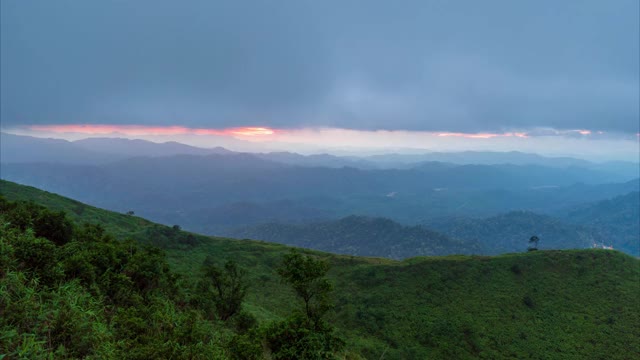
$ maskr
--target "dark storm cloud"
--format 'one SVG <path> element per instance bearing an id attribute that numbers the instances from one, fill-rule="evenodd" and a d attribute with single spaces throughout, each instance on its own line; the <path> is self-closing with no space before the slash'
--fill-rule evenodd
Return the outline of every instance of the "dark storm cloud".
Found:
<path id="1" fill-rule="evenodd" d="M 639 6 L 637 0 L 599 1 L 322 1 L 299 0 L 211 1 L 41 1 L 1 0 L 1 117 L 3 126 L 54 123 L 104 123 L 225 127 L 249 125 L 280 127 L 328 126 L 347 128 L 461 131 L 501 131 L 524 128 L 589 129 L 634 133 L 639 131 Z"/>

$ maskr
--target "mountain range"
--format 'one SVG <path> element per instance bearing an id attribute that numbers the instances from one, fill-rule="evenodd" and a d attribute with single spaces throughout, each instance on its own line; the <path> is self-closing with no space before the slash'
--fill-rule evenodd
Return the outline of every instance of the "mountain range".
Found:
<path id="1" fill-rule="evenodd" d="M 595 164 L 568 158 L 544 158 L 533 154 L 499 153 L 430 154 L 435 157 L 456 159 L 460 163 L 421 161 L 416 154 L 410 164 L 380 170 L 381 161 L 396 161 L 404 155 L 352 158 L 323 155 L 306 156 L 292 153 L 251 154 L 234 152 L 221 148 L 204 149 L 177 143 L 158 144 L 141 140 L 95 138 L 70 142 L 2 134 L 2 162 L 0 178 L 34 186 L 81 200 L 90 204 L 121 212 L 131 211 L 167 225 L 179 225 L 185 229 L 213 235 L 248 234 L 257 238 L 291 244 L 344 253 L 401 258 L 413 253 L 443 254 L 420 243 L 431 237 L 414 235 L 412 225 L 427 225 L 425 231 L 438 231 L 441 240 L 448 235 L 451 246 L 449 253 L 495 253 L 519 251 L 524 240 L 535 233 L 542 237 L 541 247 L 558 248 L 610 245 L 637 254 L 637 203 L 591 204 L 620 196 L 633 201 L 629 193 L 640 191 L 640 180 L 621 171 L 612 172 L 594 168 Z M 352 227 L 355 238 L 364 240 L 368 233 L 358 226 L 345 226 L 345 219 L 380 218 L 376 226 L 387 221 L 396 241 L 392 242 L 392 236 L 371 239 L 375 247 L 366 251 L 364 243 L 352 244 L 345 238 Z M 302 234 L 306 231 L 326 233 L 326 238 L 305 242 L 292 234 Z M 514 158 L 529 159 L 531 165 L 500 163 Z M 495 164 L 461 164 L 465 155 L 470 159 Z M 355 166 L 338 166 L 342 161 Z M 546 159 L 549 165 L 535 164 Z M 479 241 L 483 246 L 469 245 Z M 498 243 L 490 245 L 492 237 Z"/>
<path id="2" fill-rule="evenodd" d="M 525 165 L 539 165 L 549 167 L 576 167 L 607 172 L 629 178 L 638 177 L 638 163 L 613 161 L 599 163 L 568 157 L 550 157 L 515 151 L 506 152 L 474 151 L 452 152 L 419 152 L 415 153 L 395 153 L 378 155 L 338 156 L 325 153 L 306 155 L 283 151 L 269 152 L 254 152 L 253 155 L 264 159 L 291 165 L 317 167 L 352 167 L 362 169 L 406 169 L 418 166 L 422 163 L 437 162 L 461 165 L 498 165 L 502 164 Z M 116 138 L 101 138 L 95 137 L 73 141 L 42 138 L 0 132 L 0 162 L 6 163 L 25 162 L 47 162 L 85 164 L 97 164 L 131 157 L 148 156 L 228 154 L 238 151 L 228 150 L 221 145 L 205 148 L 188 145 L 172 141 L 159 143 L 138 139 Z M 226 143 L 220 140 L 219 144 Z"/>
<path id="3" fill-rule="evenodd" d="M 216 209 L 236 207 L 240 204 L 255 208 L 272 209 L 286 201 L 293 208 L 305 208 L 310 221 L 317 214 L 318 218 L 338 218 L 354 214 L 360 215 L 386 217 L 405 223 L 417 223 L 430 218 L 453 215 L 487 216 L 513 210 L 528 210 L 546 213 L 552 213 L 564 207 L 609 198 L 640 189 L 638 180 L 616 183 L 610 181 L 628 179 L 589 169 L 544 167 L 536 165 L 461 165 L 437 163 L 424 164 L 415 169 L 366 170 L 352 168 L 334 168 L 293 166 L 263 159 L 251 154 L 233 153 L 204 155 L 177 155 L 161 157 L 138 157 L 92 165 L 49 163 L 3 163 L 0 176 L 4 179 L 38 187 L 76 198 L 95 205 L 118 211 L 134 211 L 164 223 L 180 223 L 200 232 L 205 224 L 224 224 L 215 218 L 201 219 L 205 213 L 221 213 Z M 276 221 L 267 210 L 258 212 L 264 215 L 246 224 Z"/>

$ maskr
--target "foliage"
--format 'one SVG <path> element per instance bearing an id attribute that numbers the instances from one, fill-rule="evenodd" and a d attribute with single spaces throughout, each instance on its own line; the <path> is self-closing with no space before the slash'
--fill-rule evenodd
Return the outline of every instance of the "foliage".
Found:
<path id="1" fill-rule="evenodd" d="M 226 331 L 218 325 L 205 319 L 200 309 L 183 306 L 185 293 L 177 284 L 178 276 L 170 271 L 164 254 L 160 249 L 116 240 L 99 225 L 74 226 L 61 212 L 54 212 L 34 204 L 21 202 L 12 203 L 0 198 L 0 243 L 2 266 L 0 281 L 0 354 L 13 358 L 114 358 L 129 359 L 210 357 L 204 354 L 224 354 L 224 344 L 217 339 Z"/>
<path id="2" fill-rule="evenodd" d="M 310 360 L 333 359 L 337 357 L 337 354 L 345 345 L 343 340 L 334 334 L 334 329 L 325 323 L 320 322 L 312 328 L 309 327 L 308 319 L 302 316 L 294 316 L 290 318 L 282 321 L 272 323 L 266 332 L 266 341 L 271 353 L 271 358 L 277 360 L 293 359 Z"/>
<path id="3" fill-rule="evenodd" d="M 332 307 L 329 295 L 332 290 L 332 286 L 325 277 L 329 269 L 329 263 L 309 256 L 304 256 L 293 249 L 291 252 L 285 255 L 281 265 L 278 269 L 278 273 L 286 283 L 287 283 L 293 288 L 297 295 L 304 303 L 304 313 L 308 325 L 314 328 L 320 326 L 322 318 Z"/>
<path id="4" fill-rule="evenodd" d="M 34 237 L 33 231 L 19 229 L 7 224 L 5 210 L 0 215 L 0 354 L 10 354 L 6 358 L 190 358 L 218 358 L 257 359 L 267 356 L 269 329 L 279 324 L 282 332 L 298 339 L 294 322 L 285 327 L 303 303 L 287 283 L 280 281 L 276 270 L 291 248 L 277 244 L 198 236 L 194 246 L 170 244 L 164 250 L 170 271 L 164 272 L 163 267 L 131 266 L 129 270 L 159 271 L 160 281 L 146 292 L 137 287 L 121 265 L 131 261 L 131 253 L 147 251 L 135 242 L 121 241 L 130 236 L 150 244 L 151 239 L 144 239 L 145 229 L 155 228 L 168 229 L 139 218 L 105 211 L 86 205 L 83 213 L 69 213 L 81 203 L 14 184 L 12 195 L 44 203 L 52 210 L 65 210 L 73 220 L 100 223 L 104 231 L 75 224 L 71 242 L 55 248 L 55 255 L 63 269 L 63 278 L 52 286 L 39 278 L 36 271 L 21 267 L 15 255 L 15 244 L 22 237 Z M 579 250 L 520 252 L 530 233 L 519 237 L 520 253 L 492 257 L 462 256 L 412 258 L 401 262 L 385 259 L 341 256 L 300 249 L 299 254 L 330 263 L 326 277 L 334 286 L 334 335 L 345 340 L 344 352 L 334 356 L 341 358 L 428 359 L 503 359 L 518 358 L 541 359 L 626 359 L 640 357 L 640 267 L 637 259 L 619 252 L 595 249 Z M 194 294 L 190 284 L 197 283 L 204 260 L 210 255 L 221 268 L 227 260 L 233 260 L 239 268 L 246 270 L 247 292 L 240 312 L 224 323 L 209 319 L 204 310 L 191 303 Z M 58 319 L 58 334 L 55 346 L 49 344 L 50 319 Z M 66 343 L 67 334 L 80 334 L 84 341 Z M 76 249 L 87 256 L 72 257 Z M 71 307 L 59 306 L 63 301 L 76 305 Z M 163 258 L 162 252 L 148 255 Z M 547 243 L 547 236 L 536 231 Z"/>
<path id="5" fill-rule="evenodd" d="M 207 257 L 202 268 L 203 277 L 198 284 L 197 295 L 197 302 L 211 313 L 213 309 L 220 320 L 225 321 L 240 312 L 242 302 L 246 296 L 247 287 L 245 279 L 246 273 L 240 269 L 234 261 L 230 260 L 226 262 L 223 268 L 220 268 L 215 265 L 212 257 Z M 251 327 L 246 325 L 240 325 L 241 328 Z M 246 322 L 251 320 L 244 319 L 243 321 Z"/>
<path id="6" fill-rule="evenodd" d="M 530 246 L 528 249 L 529 251 L 533 251 L 538 250 L 538 246 L 539 240 L 538 236 L 535 236 L 535 235 L 531 237 L 528 242 L 529 242 Z"/>
<path id="7" fill-rule="evenodd" d="M 292 287 L 299 299 L 303 300 L 303 312 L 284 320 L 273 323 L 267 330 L 266 339 L 273 359 L 332 359 L 344 346 L 344 341 L 334 334 L 334 329 L 325 321 L 324 316 L 333 306 L 329 296 L 333 287 L 325 277 L 329 269 L 329 263 L 325 261 L 309 256 L 303 255 L 293 249 L 290 253 L 286 254 L 277 270 L 282 279 Z"/>

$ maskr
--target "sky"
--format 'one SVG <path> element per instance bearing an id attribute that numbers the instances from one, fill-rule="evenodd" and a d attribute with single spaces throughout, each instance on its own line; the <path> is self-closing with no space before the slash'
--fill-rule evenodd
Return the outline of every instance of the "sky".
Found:
<path id="1" fill-rule="evenodd" d="M 0 125 L 3 131 L 53 137 L 119 136 L 155 139 L 177 139 L 202 146 L 214 146 L 222 138 L 297 150 L 340 148 L 414 148 L 432 150 L 513 150 L 614 159 L 637 159 L 640 128 L 640 3 L 636 0 L 526 1 L 496 0 L 474 1 L 401 0 L 397 1 L 235 0 L 200 1 L 128 0 L 1 0 L 0 5 Z"/>

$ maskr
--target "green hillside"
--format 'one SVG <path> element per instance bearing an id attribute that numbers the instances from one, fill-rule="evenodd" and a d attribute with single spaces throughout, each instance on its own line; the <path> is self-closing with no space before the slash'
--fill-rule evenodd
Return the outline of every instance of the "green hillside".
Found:
<path id="1" fill-rule="evenodd" d="M 67 198 L 29 186 L 20 185 L 9 181 L 0 180 L 0 194 L 10 200 L 31 201 L 52 209 L 64 211 L 69 218 L 75 221 L 88 221 L 102 224 L 109 232 L 120 238 L 124 238 L 128 236 L 133 236 L 144 231 L 144 229 L 156 226 L 155 224 L 139 217 L 107 211 Z"/>
<path id="2" fill-rule="evenodd" d="M 335 288 L 333 299 L 336 306 L 329 319 L 346 343 L 345 350 L 336 355 L 340 358 L 391 359 L 456 359 L 475 358 L 500 359 L 628 359 L 640 356 L 640 265 L 637 259 L 615 251 L 596 250 L 540 251 L 488 257 L 457 256 L 441 257 L 417 257 L 401 261 L 335 255 L 302 249 L 300 253 L 329 261 L 331 266 L 328 275 Z M 157 225 L 136 217 L 102 210 L 33 188 L 1 181 L 0 194 L 9 200 L 30 200 L 54 210 L 64 210 L 74 222 L 99 223 L 121 240 L 129 237 L 164 248 L 171 268 L 181 276 L 179 283 L 189 284 L 196 281 L 201 266 L 208 255 L 218 266 L 231 259 L 247 272 L 249 286 L 243 308 L 256 317 L 260 328 L 268 328 L 271 322 L 285 318 L 299 305 L 294 293 L 278 276 L 275 270 L 289 251 L 290 247 L 262 242 L 208 237 L 187 233 L 179 229 Z M 211 347 L 224 347 L 216 356 L 242 358 L 225 349 L 225 336 L 230 331 L 212 327 L 221 334 L 217 342 L 209 342 Z M 0 334 L 1 342 L 8 334 Z"/>

